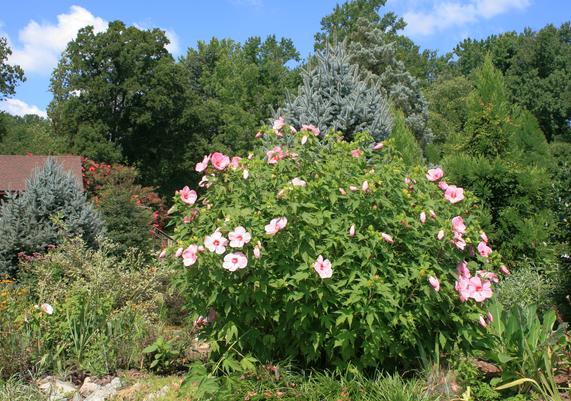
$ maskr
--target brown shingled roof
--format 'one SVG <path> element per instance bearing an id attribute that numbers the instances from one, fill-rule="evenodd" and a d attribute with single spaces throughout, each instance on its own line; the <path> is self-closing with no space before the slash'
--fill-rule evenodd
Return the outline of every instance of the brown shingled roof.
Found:
<path id="1" fill-rule="evenodd" d="M 0 155 L 0 192 L 23 191 L 26 186 L 26 181 L 33 173 L 35 169 L 43 167 L 46 161 L 49 156 L 41 156 L 29 155 L 25 156 L 19 155 Z M 65 170 L 71 172 L 76 179 L 79 186 L 83 189 L 81 156 L 75 156 L 67 155 L 65 156 L 50 156 L 63 165 Z"/>

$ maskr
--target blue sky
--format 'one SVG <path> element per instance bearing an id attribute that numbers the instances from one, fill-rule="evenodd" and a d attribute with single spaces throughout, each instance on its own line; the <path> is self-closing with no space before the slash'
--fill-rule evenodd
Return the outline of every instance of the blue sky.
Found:
<path id="1" fill-rule="evenodd" d="M 165 30 L 172 42 L 169 49 L 176 57 L 182 55 L 188 47 L 195 47 L 197 40 L 207 40 L 214 36 L 232 38 L 241 42 L 251 36 L 266 36 L 270 34 L 291 38 L 304 58 L 312 52 L 314 35 L 319 29 L 321 18 L 330 13 L 338 0 L 188 0 L 184 1 L 130 0 L 22 0 L 6 2 L 2 7 L 3 12 L 0 16 L 0 36 L 6 36 L 14 52 L 9 62 L 21 65 L 26 73 L 27 81 L 19 86 L 15 96 L 0 104 L 0 109 L 15 114 L 33 113 L 43 115 L 51 97 L 49 90 L 49 78 L 61 52 L 80 27 L 93 24 L 97 30 L 104 30 L 108 21 L 118 19 L 142 28 L 158 27 Z M 449 51 L 464 38 L 483 38 L 491 34 L 514 30 L 520 31 L 525 27 L 538 29 L 549 23 L 557 25 L 571 19 L 571 0 L 388 0 L 385 10 L 394 11 L 408 22 L 405 33 L 423 48 L 435 49 L 442 53 Z"/>

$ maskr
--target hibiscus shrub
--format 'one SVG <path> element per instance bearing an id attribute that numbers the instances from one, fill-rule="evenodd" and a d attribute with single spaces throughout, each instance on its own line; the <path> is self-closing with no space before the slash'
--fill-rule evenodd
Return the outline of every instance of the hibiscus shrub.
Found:
<path id="1" fill-rule="evenodd" d="M 265 360 L 293 357 L 300 363 L 313 366 L 354 364 L 361 367 L 418 362 L 419 348 L 433 350 L 437 342 L 442 350 L 457 344 L 465 347 L 482 337 L 487 321 L 486 300 L 492 296 L 492 284 L 498 281 L 496 270 L 508 271 L 489 245 L 478 224 L 481 207 L 471 194 L 443 181 L 441 169 L 407 168 L 389 140 L 375 145 L 368 134 L 358 134 L 353 142 L 346 142 L 336 135 L 321 136 L 313 126 L 304 126 L 298 133 L 278 120 L 273 128 L 257 135 L 263 144 L 246 158 L 230 158 L 218 152 L 206 157 L 195 168 L 205 174 L 199 185 L 206 189 L 200 195 L 187 187 L 177 193 L 171 213 L 177 244 L 162 255 L 180 267 L 178 282 L 187 296 L 188 308 L 196 312 L 197 326 L 209 335 L 214 351 L 233 348 Z"/>

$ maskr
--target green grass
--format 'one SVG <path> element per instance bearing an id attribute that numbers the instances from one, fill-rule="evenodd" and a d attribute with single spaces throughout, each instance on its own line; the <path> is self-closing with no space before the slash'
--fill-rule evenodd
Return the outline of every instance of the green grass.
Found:
<path id="1" fill-rule="evenodd" d="M 46 397 L 40 392 L 38 388 L 33 385 L 27 384 L 15 378 L 11 378 L 6 381 L 0 381 L 0 400 L 21 401 L 45 401 Z"/>

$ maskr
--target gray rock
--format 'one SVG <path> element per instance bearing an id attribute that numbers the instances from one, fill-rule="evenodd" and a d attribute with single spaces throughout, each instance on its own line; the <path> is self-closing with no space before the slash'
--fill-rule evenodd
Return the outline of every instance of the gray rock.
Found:
<path id="1" fill-rule="evenodd" d="M 122 381 L 118 378 L 114 378 L 110 383 L 102 387 L 89 395 L 84 401 L 103 401 L 110 400 L 118 391 L 122 386 Z"/>
<path id="2" fill-rule="evenodd" d="M 150 394 L 146 396 L 143 400 L 144 401 L 158 401 L 165 397 L 168 392 L 170 386 L 166 385 L 160 389 L 160 390 L 155 393 Z"/>
<path id="3" fill-rule="evenodd" d="M 76 394 L 78 390 L 73 383 L 63 381 L 55 378 L 51 376 L 47 376 L 39 381 L 38 384 L 39 389 L 48 396 L 49 401 L 66 401 L 72 397 Z"/>
<path id="4" fill-rule="evenodd" d="M 99 384 L 95 383 L 91 377 L 86 377 L 80 389 L 79 388 L 79 392 L 83 397 L 87 397 L 93 393 L 99 390 L 103 387 Z"/>

